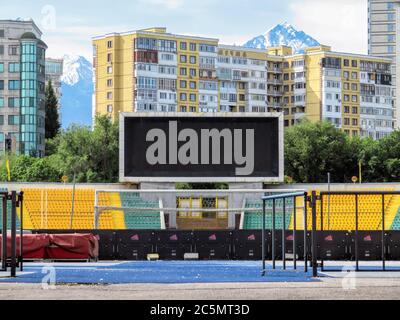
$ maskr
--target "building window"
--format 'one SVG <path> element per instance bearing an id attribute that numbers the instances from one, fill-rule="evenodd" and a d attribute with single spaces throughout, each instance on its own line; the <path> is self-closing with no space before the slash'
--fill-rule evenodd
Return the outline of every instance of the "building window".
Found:
<path id="1" fill-rule="evenodd" d="M 388 42 L 395 42 L 395 35 L 388 35 Z"/>
<path id="2" fill-rule="evenodd" d="M 180 96 L 180 100 L 182 101 L 186 101 L 187 100 L 187 96 L 186 93 L 181 93 Z"/>
<path id="3" fill-rule="evenodd" d="M 191 68 L 190 71 L 190 76 L 192 77 L 196 77 L 197 74 L 196 69 Z"/>
<path id="4" fill-rule="evenodd" d="M 182 63 L 186 63 L 187 61 L 187 56 L 185 55 L 180 55 L 180 62 Z"/>
<path id="5" fill-rule="evenodd" d="M 9 80 L 9 84 L 8 89 L 11 90 L 19 90 L 20 88 L 20 81 L 18 80 Z"/>
<path id="6" fill-rule="evenodd" d="M 187 68 L 180 68 L 180 75 L 182 76 L 186 76 L 187 74 Z"/>
<path id="7" fill-rule="evenodd" d="M 0 55 L 4 55 L 4 45 L 0 45 Z"/>
<path id="8" fill-rule="evenodd" d="M 111 49 L 112 47 L 113 49 L 113 40 L 112 42 L 111 40 L 107 42 L 107 48 Z"/>
<path id="9" fill-rule="evenodd" d="M 4 71 L 4 63 L 0 63 L 0 73 L 3 73 Z"/>
<path id="10" fill-rule="evenodd" d="M 187 43 L 185 42 L 181 42 L 180 45 L 180 49 L 183 50 L 187 50 Z"/>
<path id="11" fill-rule="evenodd" d="M 190 94 L 190 101 L 195 102 L 196 100 L 196 94 Z"/>
<path id="12" fill-rule="evenodd" d="M 183 89 L 187 88 L 187 82 L 185 80 L 181 80 L 180 83 L 180 88 L 184 88 Z"/>
<path id="13" fill-rule="evenodd" d="M 0 90 L 4 90 L 4 80 L 0 80 Z"/>
<path id="14" fill-rule="evenodd" d="M 3 108 L 4 106 L 4 97 L 0 97 L 0 108 Z"/>
<path id="15" fill-rule="evenodd" d="M 196 43 L 190 43 L 190 51 L 196 51 L 197 50 L 197 46 Z"/>
<path id="16" fill-rule="evenodd" d="M 18 51 L 19 47 L 17 46 L 9 46 L 9 55 L 13 55 L 14 56 L 19 54 Z"/>
<path id="17" fill-rule="evenodd" d="M 9 70 L 7 70 L 11 73 L 19 73 L 20 71 L 20 64 L 18 63 L 9 63 Z"/>
<path id="18" fill-rule="evenodd" d="M 196 56 L 190 56 L 190 63 L 192 64 L 196 64 Z"/>
<path id="19" fill-rule="evenodd" d="M 388 53 L 394 53 L 395 51 L 395 46 L 389 46 L 387 47 Z"/>
<path id="20" fill-rule="evenodd" d="M 352 107 L 352 112 L 353 114 L 357 114 L 358 112 L 358 108 L 356 107 Z"/>
<path id="21" fill-rule="evenodd" d="M 110 103 L 110 105 L 107 105 L 107 111 L 108 113 L 112 113 L 113 109 L 113 107 Z"/>
<path id="22" fill-rule="evenodd" d="M 352 124 L 353 126 L 357 126 L 358 124 L 358 119 L 352 119 Z"/>
<path id="23" fill-rule="evenodd" d="M 112 53 L 108 53 L 107 56 L 107 61 L 108 63 L 112 62 Z"/>
<path id="24" fill-rule="evenodd" d="M 388 27 L 388 31 L 390 32 L 394 32 L 395 30 L 395 24 L 389 24 L 387 25 Z"/>
<path id="25" fill-rule="evenodd" d="M 110 65 L 108 68 L 107 66 L 107 74 L 112 74 L 113 73 L 113 69 Z"/>
<path id="26" fill-rule="evenodd" d="M 17 97 L 9 97 L 8 100 L 8 107 L 11 108 L 18 108 L 20 106 L 19 101 L 20 103 L 20 99 Z"/>
<path id="27" fill-rule="evenodd" d="M 11 125 L 19 125 L 19 116 L 13 115 L 9 115 L 8 118 L 8 124 Z"/>
<path id="28" fill-rule="evenodd" d="M 0 38 L 4 38 L 5 37 L 5 33 L 4 29 L 1 29 L 0 32 Z"/>
<path id="29" fill-rule="evenodd" d="M 112 87 L 113 83 L 113 80 L 112 79 L 108 79 L 107 81 L 107 85 L 108 87 Z"/>
<path id="30" fill-rule="evenodd" d="M 345 67 L 349 67 L 349 60 L 348 59 L 344 59 L 343 63 Z"/>
<path id="31" fill-rule="evenodd" d="M 395 19 L 395 14 L 393 13 L 388 13 L 388 21 L 394 21 Z"/>
<path id="32" fill-rule="evenodd" d="M 0 115 L 0 125 L 4 125 L 4 115 Z"/>
<path id="33" fill-rule="evenodd" d="M 112 99 L 112 92 L 107 92 L 107 99 L 110 100 Z"/>
<path id="34" fill-rule="evenodd" d="M 196 82 L 192 81 L 190 81 L 190 89 L 196 89 Z"/>

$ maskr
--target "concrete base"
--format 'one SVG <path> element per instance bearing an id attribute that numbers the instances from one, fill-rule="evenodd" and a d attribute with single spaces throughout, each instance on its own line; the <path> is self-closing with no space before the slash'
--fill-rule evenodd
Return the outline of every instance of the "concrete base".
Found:
<path id="1" fill-rule="evenodd" d="M 174 190 L 175 188 L 175 183 L 155 183 L 148 182 L 144 183 L 140 183 L 139 186 L 139 190 Z"/>

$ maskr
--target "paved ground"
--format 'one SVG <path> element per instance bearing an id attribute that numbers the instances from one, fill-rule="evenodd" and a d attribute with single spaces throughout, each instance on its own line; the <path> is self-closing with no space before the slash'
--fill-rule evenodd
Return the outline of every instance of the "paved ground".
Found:
<path id="1" fill-rule="evenodd" d="M 222 299 L 233 300 L 296 299 L 400 299 L 400 273 L 338 273 L 328 272 L 320 274 L 320 278 L 316 281 L 311 280 L 308 276 L 297 274 L 289 276 L 286 272 L 280 271 L 275 274 L 270 270 L 264 282 L 246 281 L 230 282 L 225 277 L 225 283 L 201 281 L 197 283 L 188 283 L 190 279 L 182 283 L 161 283 L 139 283 L 103 284 L 97 285 L 89 284 L 83 285 L 58 283 L 54 288 L 38 283 L 3 283 L 8 280 L 3 278 L 0 282 L 0 299 L 118 299 L 161 300 L 179 299 L 200 300 L 218 300 Z M 242 279 L 253 277 L 252 273 L 260 264 L 254 263 L 233 263 L 238 269 L 229 275 L 234 279 Z M 37 277 L 39 268 L 42 277 L 51 275 L 47 272 L 49 265 L 36 265 L 26 267 L 26 274 L 20 276 L 17 281 L 25 281 Z M 90 270 L 98 270 L 99 264 L 91 265 L 68 265 L 56 265 L 57 273 L 63 273 L 70 274 L 71 269 L 79 271 L 86 269 L 84 274 Z M 134 266 L 137 267 L 142 264 L 111 264 L 101 266 L 106 274 L 118 270 L 122 274 Z M 208 266 L 218 273 L 233 265 L 219 262 L 217 263 L 203 263 L 203 267 Z M 249 274 L 241 278 L 238 272 L 243 273 L 242 267 L 250 270 Z M 145 263 L 147 270 L 143 268 L 144 273 L 151 272 L 151 268 L 155 264 Z M 198 264 L 189 264 L 190 267 L 198 267 Z M 171 266 L 170 262 L 166 263 L 165 267 Z M 177 267 L 176 274 L 181 273 Z M 218 264 L 222 269 L 218 272 Z M 283 274 L 285 278 L 278 276 Z M 200 274 L 207 270 L 203 269 Z"/>
<path id="2" fill-rule="evenodd" d="M 179 300 L 183 299 L 196 300 L 237 300 L 270 300 L 287 299 L 291 300 L 308 299 L 387 299 L 400 299 L 400 281 L 388 279 L 358 279 L 355 290 L 343 290 L 341 279 L 325 279 L 321 282 L 309 284 L 291 283 L 276 283 L 202 284 L 142 284 L 71 286 L 64 285 L 56 286 L 56 290 L 44 290 L 40 284 L 0 284 L 0 299 L 43 299 L 47 300 L 58 299 L 121 299 L 144 300 Z"/>

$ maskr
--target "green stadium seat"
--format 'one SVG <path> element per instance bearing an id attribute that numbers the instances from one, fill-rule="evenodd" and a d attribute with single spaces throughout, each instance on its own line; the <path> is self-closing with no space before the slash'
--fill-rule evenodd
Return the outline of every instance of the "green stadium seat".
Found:
<path id="1" fill-rule="evenodd" d="M 250 208 L 255 209 L 259 208 L 262 209 L 258 212 L 251 211 L 251 212 L 245 210 L 244 215 L 244 220 L 243 229 L 248 230 L 253 230 L 262 229 L 262 216 L 263 200 L 246 200 L 245 209 Z M 276 201 L 276 219 L 275 223 L 276 229 L 282 229 L 283 223 L 282 225 L 283 214 L 282 207 L 283 203 L 282 199 Z M 293 213 L 293 199 L 286 199 L 286 206 L 285 229 L 289 229 L 289 228 Z M 266 206 L 266 229 L 272 229 L 273 221 L 272 212 L 272 201 L 267 201 Z"/>
<path id="2" fill-rule="evenodd" d="M 129 210 L 125 210 L 124 214 L 125 216 L 125 224 L 127 229 L 135 229 L 139 230 L 154 229 L 161 229 L 160 211 L 147 211 Z M 159 209 L 159 205 L 158 201 L 148 201 L 141 198 L 138 193 L 125 193 L 123 192 L 120 194 L 121 198 L 121 203 L 124 208 L 133 208 L 131 209 L 140 208 L 150 208 Z"/>

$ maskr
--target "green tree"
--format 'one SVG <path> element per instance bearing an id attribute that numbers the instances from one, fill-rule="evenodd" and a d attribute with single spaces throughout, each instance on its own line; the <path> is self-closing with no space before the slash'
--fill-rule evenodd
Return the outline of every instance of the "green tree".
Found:
<path id="1" fill-rule="evenodd" d="M 299 125 L 287 129 L 285 133 L 285 174 L 291 177 L 295 182 L 306 183 L 319 183 L 326 182 L 327 178 L 327 173 L 330 172 L 333 181 L 340 182 L 350 181 L 351 176 L 356 173 L 357 159 L 357 154 L 352 151 L 349 138 L 342 132 L 328 122 L 324 122 L 312 123 L 304 119 Z"/>
<path id="2" fill-rule="evenodd" d="M 93 131 L 90 127 L 73 125 L 67 130 L 62 132 L 58 138 L 59 143 L 56 154 L 62 161 L 62 166 L 63 173 L 70 177 L 71 181 L 74 175 L 77 182 L 118 182 L 119 156 L 119 135 L 118 124 L 112 123 L 111 118 L 107 116 L 96 116 Z"/>
<path id="3" fill-rule="evenodd" d="M 45 96 L 45 138 L 50 139 L 54 138 L 59 132 L 61 126 L 60 124 L 58 110 L 58 100 L 55 94 L 51 81 L 49 81 L 46 87 Z"/>

